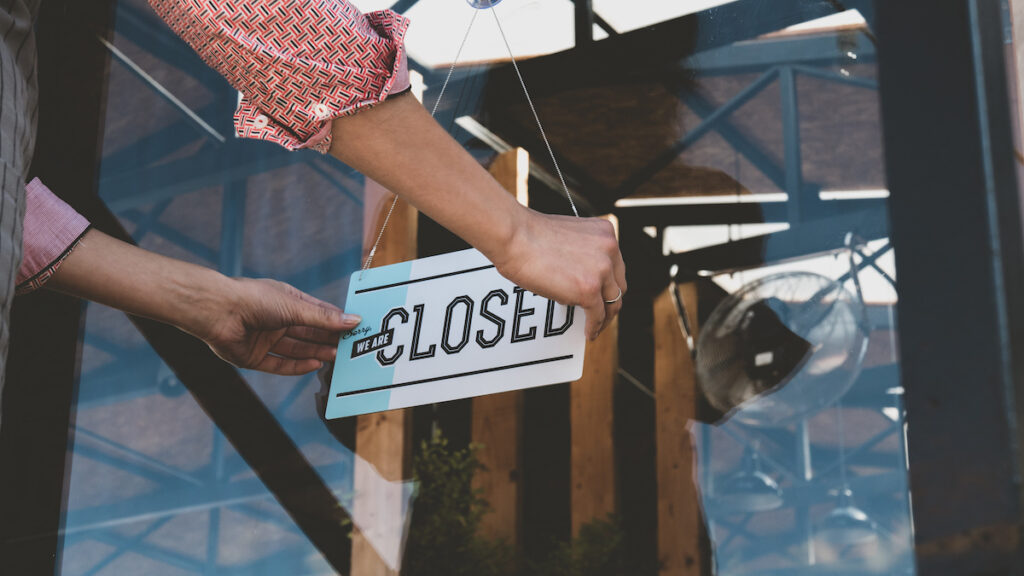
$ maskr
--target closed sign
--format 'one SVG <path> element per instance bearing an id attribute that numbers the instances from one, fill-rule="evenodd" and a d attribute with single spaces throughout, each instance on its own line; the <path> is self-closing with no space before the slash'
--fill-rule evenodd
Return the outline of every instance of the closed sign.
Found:
<path id="1" fill-rule="evenodd" d="M 585 350 L 584 313 L 580 307 L 567 307 L 523 290 L 501 276 L 494 267 L 478 250 L 463 251 L 357 272 L 351 276 L 345 312 L 361 315 L 363 321 L 358 327 L 341 335 L 326 413 L 331 419 L 576 380 L 581 377 Z"/>

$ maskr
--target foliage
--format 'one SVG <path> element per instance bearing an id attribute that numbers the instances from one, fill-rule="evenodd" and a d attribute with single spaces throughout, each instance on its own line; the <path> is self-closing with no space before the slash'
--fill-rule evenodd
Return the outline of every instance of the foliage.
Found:
<path id="1" fill-rule="evenodd" d="M 557 544 L 541 563 L 530 565 L 527 571 L 531 576 L 630 576 L 657 572 L 657 567 L 628 566 L 625 544 L 625 533 L 618 518 L 609 515 L 608 519 L 591 521 L 581 526 L 579 533 L 571 542 Z"/>
<path id="2" fill-rule="evenodd" d="M 632 576 L 657 573 L 659 566 L 630 566 L 626 555 L 625 532 L 618 518 L 613 516 L 584 524 L 573 541 L 554 543 L 551 550 L 539 563 L 514 557 L 512 548 L 503 541 L 489 539 L 479 534 L 481 518 L 490 511 L 489 503 L 472 486 L 472 478 L 483 466 L 476 455 L 482 446 L 476 443 L 462 450 L 453 450 L 438 429 L 430 440 L 422 442 L 414 459 L 413 471 L 418 487 L 402 568 L 403 576 Z"/>
<path id="3" fill-rule="evenodd" d="M 489 510 L 489 505 L 472 486 L 472 477 L 482 466 L 476 454 L 481 446 L 473 445 L 461 450 L 452 450 L 438 429 L 429 441 L 423 441 L 414 459 L 413 471 L 418 484 L 418 493 L 413 506 L 413 514 L 401 573 L 406 576 L 503 576 L 511 574 L 512 558 L 511 550 L 504 542 L 487 539 L 477 534 L 481 519 Z"/>

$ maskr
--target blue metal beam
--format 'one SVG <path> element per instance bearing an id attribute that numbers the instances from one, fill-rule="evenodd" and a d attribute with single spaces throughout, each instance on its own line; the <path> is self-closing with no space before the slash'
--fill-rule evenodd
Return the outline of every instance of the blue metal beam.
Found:
<path id="1" fill-rule="evenodd" d="M 201 138 L 185 120 L 178 120 L 163 128 L 142 136 L 118 150 L 103 156 L 100 162 L 100 180 L 142 168 L 160 160 L 190 144 L 196 142 Z M 201 109 L 196 113 L 205 118 L 213 118 L 218 105 L 211 105 Z"/>
<path id="2" fill-rule="evenodd" d="M 94 531 L 135 522 L 159 518 L 258 500 L 271 500 L 273 496 L 259 478 L 247 478 L 224 485 L 208 485 L 204 490 L 192 486 L 146 493 L 110 504 L 67 511 L 64 533 L 71 534 Z M 344 462 L 318 467 L 319 477 L 348 478 L 347 483 L 331 485 L 333 491 L 351 492 L 352 488 L 351 481 L 351 462 Z M 301 493 L 303 486 L 291 486 L 294 493 Z"/>
<path id="3" fill-rule="evenodd" d="M 845 249 L 845 237 L 848 232 L 853 232 L 866 239 L 870 240 L 888 237 L 889 231 L 884 202 L 875 209 L 861 210 L 793 225 L 787 230 L 766 235 L 671 255 L 667 259 L 670 264 L 677 264 L 682 271 L 695 272 L 702 270 L 723 271 L 755 267 L 768 263 L 777 263 Z"/>
<path id="4" fill-rule="evenodd" d="M 211 263 L 220 261 L 218 252 L 195 239 L 159 221 L 152 221 L 149 226 L 151 232 Z M 142 222 L 146 221 L 146 215 L 138 210 L 132 209 L 121 212 L 120 217 L 132 222 Z"/>
<path id="5" fill-rule="evenodd" d="M 166 210 L 172 202 L 171 200 L 166 200 L 157 204 L 147 213 L 136 221 L 136 225 L 132 233 L 133 238 L 138 244 L 149 233 L 151 229 L 158 221 L 160 217 Z"/>
<path id="6" fill-rule="evenodd" d="M 389 9 L 400 14 L 404 14 L 405 13 L 418 3 L 419 0 L 397 0 L 394 4 L 393 3 Z"/>
<path id="7" fill-rule="evenodd" d="M 140 474 L 161 483 L 171 479 L 176 483 L 182 483 L 197 486 L 201 486 L 205 483 L 198 478 L 180 469 L 170 466 L 159 460 L 78 425 L 72 427 L 71 433 L 82 436 L 102 445 L 107 449 L 116 453 L 121 456 L 102 454 L 114 459 L 121 464 L 112 464 L 123 470 Z M 78 454 L 87 448 L 83 445 L 76 445 L 75 449 Z M 96 454 L 95 449 L 89 454 Z M 104 462 L 112 463 L 109 459 Z"/>
<path id="8" fill-rule="evenodd" d="M 363 175 L 336 161 L 336 167 L 340 167 L 345 175 L 340 177 L 321 166 L 319 159 L 312 158 L 305 163 L 315 172 L 325 179 L 344 195 L 359 207 L 363 207 L 363 199 L 355 194 L 352 190 L 362 190 L 365 179 Z M 347 182 L 344 181 L 340 178 L 344 178 Z"/>
<path id="9" fill-rule="evenodd" d="M 94 576 L 99 573 L 123 554 L 127 552 L 134 552 L 138 544 L 142 543 L 152 534 L 172 519 L 172 517 L 166 517 L 158 520 L 152 523 L 140 533 L 123 542 L 115 547 L 108 555 L 81 576 Z"/>
<path id="10" fill-rule="evenodd" d="M 620 184 L 614 193 L 616 198 L 622 198 L 630 196 L 644 183 L 675 161 L 682 152 L 727 118 L 731 114 L 756 96 L 778 76 L 778 71 L 773 68 L 765 72 L 753 82 L 747 86 L 725 103 L 704 117 L 699 125 L 687 133 L 673 145 L 660 153 L 647 165 L 629 176 Z"/>
<path id="11" fill-rule="evenodd" d="M 111 531 L 103 530 L 89 534 L 89 538 L 118 548 L 130 546 L 133 553 L 139 554 L 169 565 L 191 572 L 202 574 L 204 565 L 185 555 L 141 541 L 119 535 Z"/>
<path id="12" fill-rule="evenodd" d="M 876 80 L 869 78 L 863 78 L 851 76 L 845 76 L 835 73 L 830 70 L 826 69 L 800 65 L 791 66 L 791 68 L 802 75 L 821 79 L 837 83 L 873 90 L 877 90 L 878 85 Z"/>
<path id="13" fill-rule="evenodd" d="M 192 49 L 166 26 L 152 11 L 140 9 L 128 2 L 117 2 L 116 27 L 117 33 L 157 58 L 183 71 L 215 92 L 233 91 L 225 79 L 206 64 L 202 60 Z"/>
<path id="14" fill-rule="evenodd" d="M 741 130 L 737 128 L 727 119 L 723 118 L 718 123 L 715 129 L 730 145 L 781 190 L 786 190 L 786 180 L 785 173 L 772 156 L 750 140 Z M 685 92 L 678 95 L 683 102 L 702 118 L 706 118 L 713 114 L 717 107 L 699 92 Z M 820 186 L 809 184 L 815 194 L 819 190 Z"/>
<path id="15" fill-rule="evenodd" d="M 221 220 L 221 228 L 219 252 L 219 269 L 221 273 L 231 277 L 241 276 L 243 272 L 244 237 L 245 227 L 246 187 L 246 180 L 240 179 L 226 182 L 222 191 Z"/>
<path id="16" fill-rule="evenodd" d="M 305 155 L 313 152 L 289 152 L 267 143 L 234 140 L 219 149 L 206 148 L 189 157 L 150 167 L 141 167 L 136 170 L 100 178 L 100 193 L 111 210 L 118 213 L 128 209 L 149 204 L 208 187 L 221 185 L 223 182 L 255 175 L 306 161 Z"/>
<path id="17" fill-rule="evenodd" d="M 789 222 L 794 223 L 800 222 L 804 217 L 800 207 L 818 201 L 817 194 L 807 194 L 803 185 L 799 108 L 795 75 L 791 67 L 781 67 L 779 78 L 782 112 L 781 116 L 784 148 L 785 180 L 785 190 L 788 194 Z"/>
<path id="18" fill-rule="evenodd" d="M 764 69 L 785 64 L 826 65 L 850 61 L 845 52 L 851 51 L 857 54 L 857 62 L 873 62 L 876 57 L 876 49 L 869 39 L 862 35 L 858 35 L 852 47 L 839 47 L 834 34 L 785 37 L 774 39 L 763 39 L 727 45 L 697 53 L 683 61 L 682 68 L 700 75 L 735 74 Z"/>

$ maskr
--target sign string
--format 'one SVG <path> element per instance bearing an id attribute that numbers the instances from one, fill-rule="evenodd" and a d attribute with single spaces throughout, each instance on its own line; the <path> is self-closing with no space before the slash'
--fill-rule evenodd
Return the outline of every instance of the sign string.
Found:
<path id="1" fill-rule="evenodd" d="M 541 136 L 573 213 L 578 218 L 579 214 L 571 193 L 570 192 L 539 117 L 515 58 L 512 49 L 493 4 L 490 8 L 528 104 Z M 431 112 L 431 118 L 435 117 L 440 104 L 469 36 L 479 10 L 475 10 L 455 57 L 451 64 L 436 101 Z M 374 243 L 361 269 L 360 280 L 363 272 L 371 267 L 374 256 L 381 242 L 391 216 L 399 199 L 398 194 L 393 194 L 393 199 Z"/>

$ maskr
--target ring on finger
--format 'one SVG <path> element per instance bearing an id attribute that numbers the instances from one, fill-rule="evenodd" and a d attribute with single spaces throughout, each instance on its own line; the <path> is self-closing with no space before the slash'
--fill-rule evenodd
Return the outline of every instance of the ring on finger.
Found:
<path id="1" fill-rule="evenodd" d="M 610 300 L 605 300 L 604 302 L 609 305 L 617 302 L 621 299 L 622 295 L 622 291 L 619 287 L 617 296 L 614 299 Z"/>

